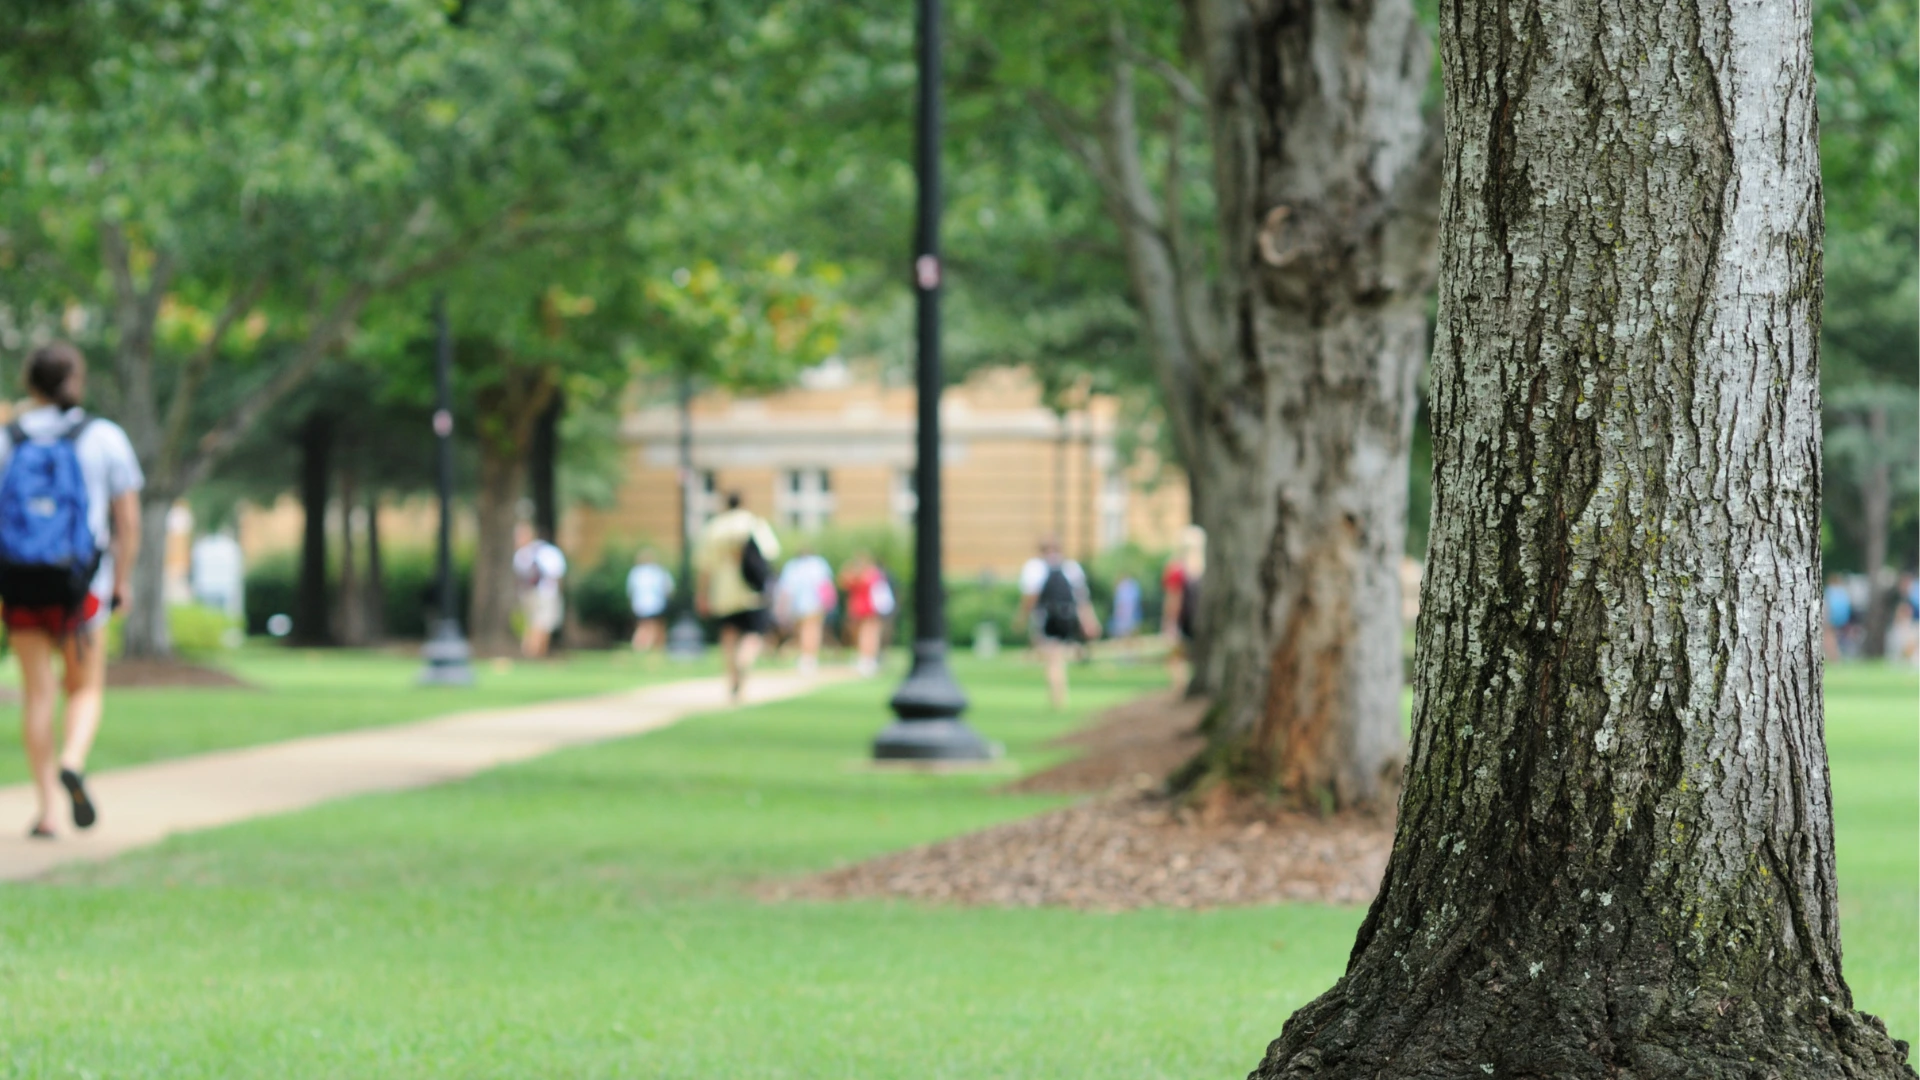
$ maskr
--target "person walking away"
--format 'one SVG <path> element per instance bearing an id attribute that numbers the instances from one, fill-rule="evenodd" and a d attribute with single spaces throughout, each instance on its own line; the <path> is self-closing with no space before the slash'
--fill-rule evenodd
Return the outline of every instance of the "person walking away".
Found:
<path id="1" fill-rule="evenodd" d="M 636 562 L 627 575 L 626 592 L 636 624 L 632 639 L 632 648 L 639 653 L 647 653 L 661 647 L 665 640 L 665 615 L 675 584 L 673 577 L 659 562 L 657 552 L 649 546 L 639 552 Z"/>
<path id="2" fill-rule="evenodd" d="M 1828 576 L 1824 593 L 1825 619 L 1825 632 L 1823 636 L 1824 651 L 1827 661 L 1836 661 L 1841 658 L 1846 628 L 1851 621 L 1853 607 L 1851 594 L 1842 575 L 1836 573 Z"/>
<path id="3" fill-rule="evenodd" d="M 99 811 L 85 785 L 86 762 L 103 715 L 106 654 L 103 629 L 110 612 L 128 606 L 130 574 L 139 550 L 142 470 L 125 432 L 113 422 L 87 415 L 80 407 L 85 392 L 86 364 L 78 349 L 59 341 L 33 350 L 25 372 L 32 405 L 9 425 L 0 444 L 0 603 L 4 603 L 3 621 L 21 670 L 23 740 L 38 809 L 28 836 L 53 839 L 52 815 L 59 788 L 66 789 L 74 826 L 84 829 L 95 825 Z M 65 690 L 64 743 L 56 759 L 54 748 L 54 710 L 60 691 Z M 53 672 L 56 654 L 63 668 L 58 683 Z"/>
<path id="4" fill-rule="evenodd" d="M 1109 638 L 1119 641 L 1123 654 L 1132 662 L 1134 641 L 1140 620 L 1141 590 L 1138 580 L 1131 576 L 1124 576 L 1115 585 L 1107 629 Z"/>
<path id="5" fill-rule="evenodd" d="M 878 674 L 885 621 L 894 611 L 895 598 L 885 574 L 869 554 L 863 552 L 858 554 L 843 567 L 841 585 L 846 598 L 846 615 L 856 652 L 855 671 L 865 678 Z"/>
<path id="6" fill-rule="evenodd" d="M 1055 710 L 1065 709 L 1067 702 L 1067 662 L 1078 645 L 1100 635 L 1100 626 L 1091 604 L 1090 592 L 1085 573 L 1077 562 L 1066 558 L 1057 539 L 1048 538 L 1040 544 L 1040 554 L 1023 565 L 1019 581 L 1022 598 L 1020 615 L 1029 625 L 1029 638 L 1045 667 L 1051 704 Z"/>
<path id="7" fill-rule="evenodd" d="M 516 528 L 516 549 L 513 561 L 514 571 L 520 587 L 523 619 L 524 623 L 521 644 L 522 655 L 530 659 L 545 658 L 549 652 L 552 634 L 561 627 L 564 615 L 563 583 L 567 570 L 567 561 L 559 548 L 536 533 L 531 524 L 521 523 Z"/>
<path id="8" fill-rule="evenodd" d="M 824 558 L 811 549 L 803 548 L 796 557 L 788 561 L 783 567 L 775 589 L 775 614 L 782 623 L 791 626 L 797 639 L 800 653 L 798 667 L 803 674 L 817 670 L 826 613 L 837 601 L 831 567 Z"/>
<path id="9" fill-rule="evenodd" d="M 1206 536 L 1204 528 L 1191 524 L 1183 530 L 1178 545 L 1163 574 L 1162 634 L 1169 644 L 1169 679 L 1176 689 L 1184 688 L 1190 679 L 1188 659 L 1196 628 L 1206 564 Z"/>
<path id="10" fill-rule="evenodd" d="M 770 622 L 766 598 L 772 562 L 779 554 L 778 539 L 765 521 L 743 507 L 739 492 L 728 492 L 725 511 L 705 524 L 696 547 L 696 606 L 701 615 L 719 620 L 720 644 L 730 696 L 738 701 L 748 674 L 759 653 Z"/>

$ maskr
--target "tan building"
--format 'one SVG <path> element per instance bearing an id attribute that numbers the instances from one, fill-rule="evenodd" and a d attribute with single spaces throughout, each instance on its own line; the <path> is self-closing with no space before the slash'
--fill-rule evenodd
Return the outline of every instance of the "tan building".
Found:
<path id="1" fill-rule="evenodd" d="M 949 573 L 1014 573 L 1044 534 L 1060 535 L 1070 555 L 1083 559 L 1129 542 L 1166 548 L 1189 518 L 1184 476 L 1143 452 L 1121 461 L 1119 403 L 1101 395 L 1063 416 L 1042 405 L 1038 386 L 1024 372 L 994 369 L 944 393 L 942 404 L 945 557 Z M 794 389 L 762 397 L 705 394 L 693 402 L 691 498 L 696 522 L 715 512 L 727 491 L 740 491 L 746 505 L 788 531 L 889 523 L 908 529 L 914 508 L 915 393 L 911 387 L 886 386 L 834 364 L 812 370 Z M 575 510 L 563 530 L 563 547 L 592 559 L 607 545 L 651 541 L 671 550 L 679 521 L 679 414 L 670 399 L 637 406 L 625 419 L 620 436 L 629 446 L 630 470 L 611 508 Z"/>

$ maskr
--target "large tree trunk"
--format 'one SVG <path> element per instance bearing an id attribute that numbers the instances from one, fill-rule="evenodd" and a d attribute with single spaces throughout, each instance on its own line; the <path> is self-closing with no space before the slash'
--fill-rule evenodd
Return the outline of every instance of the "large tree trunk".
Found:
<path id="1" fill-rule="evenodd" d="M 1424 296 L 1431 278 L 1433 182 L 1420 101 L 1429 73 L 1429 48 L 1408 0 L 1373 3 L 1192 0 L 1212 122 L 1229 334 L 1222 360 L 1209 380 L 1201 481 L 1214 505 L 1202 606 L 1212 636 L 1208 672 L 1217 687 L 1208 751 L 1184 779 L 1223 777 L 1262 789 L 1278 784 L 1303 802 L 1329 807 L 1382 805 L 1396 793 L 1404 754 L 1400 717 L 1401 635 L 1398 567 L 1405 546 L 1406 487 L 1416 378 L 1426 352 Z"/>
<path id="2" fill-rule="evenodd" d="M 304 530 L 295 607 L 294 639 L 306 645 L 326 645 L 332 643 L 327 583 L 327 543 L 325 519 L 329 496 L 332 444 L 332 425 L 326 417 L 314 416 L 309 419 L 302 432 L 301 495 L 304 517 Z"/>
<path id="3" fill-rule="evenodd" d="M 564 411 L 564 402 L 557 389 L 535 424 L 528 459 L 528 485 L 533 507 L 533 521 L 536 531 L 549 542 L 559 543 L 558 467 L 560 422 Z"/>
<path id="4" fill-rule="evenodd" d="M 176 495 L 165 488 L 150 486 L 141 492 L 141 546 L 129 579 L 129 609 L 123 631 L 123 653 L 130 658 L 153 659 L 171 658 L 173 652 L 165 584 L 169 514 L 175 502 Z"/>
<path id="5" fill-rule="evenodd" d="M 357 565 L 354 521 L 358 507 L 358 486 L 355 466 L 349 463 L 339 470 L 339 519 L 341 546 L 341 558 L 338 584 L 339 634 L 341 645 L 361 647 L 367 643 L 365 601 Z"/>
<path id="6" fill-rule="evenodd" d="M 1443 1 L 1448 156 L 1438 341 L 1434 359 L 1435 525 L 1422 602 L 1413 755 L 1385 884 L 1363 924 L 1345 977 L 1287 1023 L 1256 1077 L 1911 1077 L 1879 1022 L 1854 1011 L 1841 970 L 1820 678 L 1818 338 L 1820 211 L 1807 5 Z"/>
<path id="7" fill-rule="evenodd" d="M 369 644 L 377 644 L 386 637 L 386 601 L 383 548 L 379 523 L 379 493 L 371 489 L 367 495 L 365 509 L 366 521 L 367 570 L 364 588 L 365 596 L 366 635 Z"/>

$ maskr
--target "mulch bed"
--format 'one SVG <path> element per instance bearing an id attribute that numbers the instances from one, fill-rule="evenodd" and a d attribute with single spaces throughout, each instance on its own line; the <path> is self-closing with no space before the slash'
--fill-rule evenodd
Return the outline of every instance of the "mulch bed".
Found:
<path id="1" fill-rule="evenodd" d="M 948 904 L 1017 907 L 1057 906 L 1108 912 L 1147 907 L 1197 908 L 1293 901 L 1361 903 L 1371 899 L 1383 875 L 1392 837 L 1392 821 L 1357 814 L 1323 818 L 1241 800 L 1175 801 L 1160 794 L 1160 779 L 1190 758 L 1202 741 L 1193 730 L 1205 706 L 1160 695 L 1110 710 L 1094 725 L 1061 740 L 1086 752 L 1080 758 L 1009 785 L 1009 791 L 1058 793 L 1095 792 L 1095 797 L 1074 806 L 794 881 L 771 883 L 761 891 L 769 900 L 895 898 Z"/>
<path id="2" fill-rule="evenodd" d="M 253 689 L 255 685 L 224 670 L 183 661 L 117 660 L 109 663 L 107 671 L 107 686 L 121 688 L 220 688 Z"/>

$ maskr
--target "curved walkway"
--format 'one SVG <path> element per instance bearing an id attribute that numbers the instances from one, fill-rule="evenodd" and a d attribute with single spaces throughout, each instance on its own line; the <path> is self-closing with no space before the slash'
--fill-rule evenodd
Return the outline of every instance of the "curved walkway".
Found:
<path id="1" fill-rule="evenodd" d="M 299 809 L 352 795 L 417 788 L 465 778 L 488 768 L 530 759 L 559 749 L 642 734 L 694 715 L 728 707 L 722 680 L 717 677 L 675 682 L 617 694 L 452 715 L 418 722 L 310 737 L 147 764 L 89 776 L 89 786 L 102 812 L 98 826 L 83 833 L 72 829 L 59 806 L 61 835 L 57 841 L 34 841 L 12 832 L 14 822 L 24 831 L 33 814 L 33 793 L 27 784 L 0 788 L 0 873 L 0 880 L 27 880 L 69 863 L 103 860 L 176 834 Z M 748 682 L 746 704 L 790 698 L 845 675 L 762 672 Z"/>

